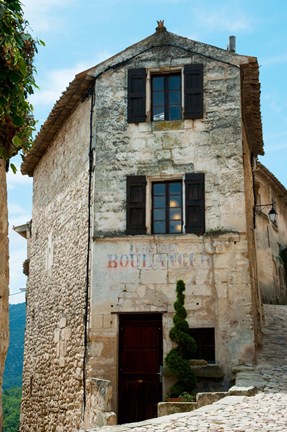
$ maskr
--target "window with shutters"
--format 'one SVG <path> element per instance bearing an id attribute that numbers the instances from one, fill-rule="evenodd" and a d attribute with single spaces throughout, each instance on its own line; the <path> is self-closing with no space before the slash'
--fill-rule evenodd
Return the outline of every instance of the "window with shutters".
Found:
<path id="1" fill-rule="evenodd" d="M 147 121 L 147 111 L 151 112 L 151 121 L 167 121 L 187 119 L 199 119 L 203 117 L 203 64 L 187 64 L 180 70 L 170 73 L 162 73 L 150 72 L 144 68 L 128 70 L 128 113 L 127 118 L 129 123 L 138 123 Z M 150 78 L 151 86 L 147 86 L 147 74 Z M 147 106 L 147 99 L 151 101 L 151 106 Z M 147 98 L 147 92 L 150 92 L 150 97 Z"/>
<path id="2" fill-rule="evenodd" d="M 185 174 L 184 178 L 171 179 L 164 181 L 158 181 L 148 178 L 148 188 L 146 176 L 131 176 L 127 178 L 127 234 L 144 234 L 148 233 L 157 234 L 173 234 L 190 233 L 201 235 L 205 233 L 205 210 L 204 187 L 204 174 L 200 173 Z"/>

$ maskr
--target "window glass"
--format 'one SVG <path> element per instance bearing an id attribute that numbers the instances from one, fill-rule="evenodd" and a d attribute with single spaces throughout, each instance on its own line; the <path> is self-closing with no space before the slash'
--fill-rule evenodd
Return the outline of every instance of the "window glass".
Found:
<path id="1" fill-rule="evenodd" d="M 153 183 L 152 194 L 153 192 L 153 206 L 152 211 L 153 233 L 157 234 L 170 233 L 182 233 L 182 183 L 179 181 L 170 181 L 168 182 L 159 182 Z"/>
<path id="2" fill-rule="evenodd" d="M 153 185 L 153 189 L 154 195 L 165 195 L 165 183 L 154 183 Z"/>
<path id="3" fill-rule="evenodd" d="M 153 86 L 153 91 L 163 91 L 164 89 L 164 77 L 162 76 L 160 77 L 153 77 L 153 82 L 152 80 Z"/>
<path id="4" fill-rule="evenodd" d="M 179 91 L 172 91 L 174 92 L 170 92 L 170 97 L 169 99 L 170 105 L 176 105 L 180 106 L 180 102 L 181 96 Z"/>
<path id="5" fill-rule="evenodd" d="M 177 208 L 179 209 L 170 209 L 170 220 L 181 220 L 181 208 Z"/>
<path id="6" fill-rule="evenodd" d="M 165 222 L 154 222 L 154 233 L 157 234 L 162 234 L 166 233 L 165 224 L 166 226 Z"/>
<path id="7" fill-rule="evenodd" d="M 169 78 L 168 82 L 169 90 L 180 90 L 181 86 L 181 76 L 179 75 L 170 75 Z"/>
<path id="8" fill-rule="evenodd" d="M 172 221 L 170 223 L 170 231 L 168 232 L 176 234 L 178 233 L 181 233 L 182 231 L 182 227 L 181 223 Z"/>
<path id="9" fill-rule="evenodd" d="M 169 120 L 177 120 L 181 119 L 181 108 L 179 107 L 173 106 L 169 108 Z"/>
<path id="10" fill-rule="evenodd" d="M 172 74 L 170 75 L 156 76 L 152 77 L 152 117 L 153 121 L 172 120 L 177 120 L 181 119 L 182 115 L 181 110 L 181 74 Z"/>

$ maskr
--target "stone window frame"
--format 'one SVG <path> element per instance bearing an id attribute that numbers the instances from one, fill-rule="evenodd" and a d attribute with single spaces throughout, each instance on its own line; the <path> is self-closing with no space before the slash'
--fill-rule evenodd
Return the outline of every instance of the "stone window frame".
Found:
<path id="1" fill-rule="evenodd" d="M 171 75 L 180 74 L 181 78 L 181 118 L 175 121 L 183 121 L 184 105 L 184 67 L 175 66 L 173 67 L 169 67 L 153 68 L 147 69 L 146 84 L 146 122 L 153 122 L 157 123 L 157 121 L 152 120 L 152 78 L 155 76 L 164 76 Z M 169 122 L 172 120 L 161 120 Z"/>

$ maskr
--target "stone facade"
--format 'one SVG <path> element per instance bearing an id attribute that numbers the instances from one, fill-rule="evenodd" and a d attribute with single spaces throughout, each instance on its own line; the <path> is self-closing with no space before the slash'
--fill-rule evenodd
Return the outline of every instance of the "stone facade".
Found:
<path id="1" fill-rule="evenodd" d="M 21 431 L 73 431 L 81 424 L 87 428 L 116 422 L 114 412 L 120 415 L 119 400 L 121 373 L 120 360 L 123 349 L 120 326 L 131 317 L 137 322 L 155 318 L 161 329 L 161 364 L 172 345 L 169 336 L 174 310 L 176 280 L 183 279 L 186 285 L 187 319 L 191 330 L 214 329 L 214 360 L 224 372 L 222 387 L 227 388 L 232 377 L 232 367 L 242 364 L 251 365 L 256 361 L 256 346 L 260 342 L 261 306 L 257 280 L 257 266 L 253 216 L 254 202 L 252 160 L 262 153 L 261 131 L 256 135 L 260 114 L 258 101 L 246 104 L 249 82 L 254 83 L 259 101 L 257 60 L 186 39 L 162 30 L 93 68 L 78 75 L 57 103 L 35 142 L 34 148 L 24 162 L 22 172 L 34 176 L 34 191 L 30 270 L 27 298 L 27 321 Z M 185 177 L 198 173 L 204 176 L 205 230 L 197 234 L 185 232 L 185 220 L 182 234 L 154 234 L 152 220 L 152 187 L 155 182 L 177 181 L 185 188 Z M 203 65 L 203 113 L 200 118 L 169 121 L 151 121 L 151 81 L 153 76 L 177 73 L 184 82 L 184 65 Z M 145 234 L 127 234 L 127 180 L 128 176 L 145 176 Z M 142 69 L 146 72 L 146 108 L 144 121 L 127 121 L 129 70 Z M 164 375 L 161 398 L 168 390 L 170 379 Z M 127 406 L 135 396 L 126 393 Z M 256 71 L 249 80 L 248 69 Z M 141 384 L 143 380 L 138 376 L 136 382 Z M 92 83 L 92 91 L 85 93 Z M 252 128 L 254 116 L 257 126 Z"/>
<path id="2" fill-rule="evenodd" d="M 256 231 L 258 270 L 259 285 L 263 303 L 270 304 L 287 304 L 287 290 L 286 275 L 283 261 L 280 255 L 287 247 L 287 192 L 285 188 L 263 165 L 259 163 L 255 172 L 256 188 Z M 273 204 L 275 209 L 278 214 L 274 224 L 269 219 L 268 214 L 272 206 L 267 204 Z"/>
<path id="3" fill-rule="evenodd" d="M 190 328 L 215 328 L 215 359 L 224 368 L 226 387 L 231 379 L 231 364 L 254 363 L 257 330 L 260 325 L 255 311 L 260 309 L 254 278 L 253 262 L 248 259 L 253 238 L 249 230 L 246 207 L 252 205 L 252 177 L 250 159 L 243 164 L 243 130 L 241 112 L 241 86 L 239 65 L 249 59 L 210 47 L 185 40 L 185 47 L 191 50 L 193 55 L 176 48 L 147 50 L 130 61 L 128 66 L 104 73 L 96 81 L 96 93 L 95 140 L 96 158 L 94 216 L 95 222 L 94 231 L 91 306 L 91 323 L 90 374 L 111 380 L 114 389 L 118 388 L 118 331 L 120 314 L 158 312 L 162 314 L 163 328 L 163 358 L 172 346 L 168 335 L 172 324 L 176 280 L 183 279 L 187 285 L 186 304 Z M 126 120 L 126 107 L 127 73 L 130 68 L 144 67 L 151 71 L 167 72 L 191 62 L 204 64 L 204 119 L 198 120 L 134 123 L 128 124 Z M 183 178 L 184 173 L 205 172 L 205 190 L 206 230 L 204 236 L 186 235 L 151 235 L 151 185 L 153 181 Z M 126 175 L 145 175 L 147 179 L 147 236 L 126 236 Z M 114 392 L 112 408 L 118 413 L 117 392 Z M 164 394 L 168 389 L 168 380 L 164 378 Z M 248 188 L 249 174 L 251 172 L 251 183 Z M 115 365 L 112 372 L 110 364 Z"/>
<path id="4" fill-rule="evenodd" d="M 85 308 L 87 244 L 88 221 L 87 216 L 88 160 L 89 144 L 88 121 L 89 101 L 80 105 L 68 120 L 34 173 L 34 190 L 32 236 L 30 264 L 30 274 L 27 292 L 27 318 L 25 340 L 23 391 L 21 418 L 21 431 L 76 431 L 81 421 L 83 401 L 83 370 L 85 350 Z"/>

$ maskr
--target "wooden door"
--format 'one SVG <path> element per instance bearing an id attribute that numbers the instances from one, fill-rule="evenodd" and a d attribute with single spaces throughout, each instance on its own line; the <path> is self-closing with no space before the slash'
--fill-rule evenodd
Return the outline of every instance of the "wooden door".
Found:
<path id="1" fill-rule="evenodd" d="M 162 387 L 159 373 L 162 362 L 162 316 L 159 314 L 133 314 L 131 315 L 120 315 L 120 321 L 119 344 L 119 401 L 118 420 L 120 424 L 139 421 L 155 417 L 157 416 L 157 403 L 162 400 Z"/>

